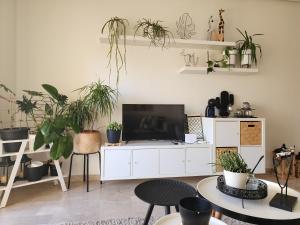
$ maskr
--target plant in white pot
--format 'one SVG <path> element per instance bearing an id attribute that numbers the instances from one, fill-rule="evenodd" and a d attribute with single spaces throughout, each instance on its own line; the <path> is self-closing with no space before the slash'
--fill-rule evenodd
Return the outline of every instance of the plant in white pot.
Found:
<path id="1" fill-rule="evenodd" d="M 226 64 L 230 67 L 235 67 L 237 62 L 238 51 L 239 50 L 234 47 L 226 47 L 223 52 L 223 54 L 227 61 Z"/>
<path id="2" fill-rule="evenodd" d="M 236 188 L 243 189 L 247 188 L 246 187 L 247 182 L 248 174 L 250 171 L 246 163 L 243 159 L 239 153 L 231 152 L 225 152 L 221 154 L 219 158 L 220 164 L 223 168 L 224 170 L 224 174 L 226 185 Z"/>
<path id="3" fill-rule="evenodd" d="M 122 124 L 120 124 L 116 122 L 113 122 L 109 124 L 107 128 L 107 139 L 109 143 L 117 143 L 121 140 L 120 139 L 122 128 Z"/>
<path id="4" fill-rule="evenodd" d="M 72 122 L 76 124 L 80 128 L 80 132 L 74 136 L 74 150 L 81 153 L 90 153 L 98 151 L 100 149 L 102 141 L 101 140 L 101 134 L 99 130 L 94 129 L 95 122 L 98 120 L 99 116 L 110 116 L 116 105 L 118 92 L 102 82 L 98 81 L 99 82 L 94 82 L 79 89 L 81 96 L 81 98 L 74 102 L 69 105 L 68 109 L 68 113 Z"/>
<path id="5" fill-rule="evenodd" d="M 257 34 L 249 35 L 246 30 L 244 33 L 240 30 L 241 29 L 236 28 L 243 38 L 243 40 L 239 40 L 236 42 L 238 46 L 239 52 L 241 59 L 241 67 L 245 67 L 250 68 L 254 62 L 255 65 L 257 65 L 257 49 L 258 49 L 260 53 L 260 57 L 262 56 L 262 52 L 261 45 L 257 44 L 253 42 L 253 37 L 264 35 L 262 34 Z"/>

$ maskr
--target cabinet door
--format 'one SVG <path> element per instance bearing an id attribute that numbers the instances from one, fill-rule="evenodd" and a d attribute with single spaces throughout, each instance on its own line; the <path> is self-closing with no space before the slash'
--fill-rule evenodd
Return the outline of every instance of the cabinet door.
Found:
<path id="1" fill-rule="evenodd" d="M 126 150 L 122 149 L 124 150 L 106 150 L 105 153 L 104 170 L 105 168 L 104 174 L 105 178 L 129 178 L 131 175 L 131 150 Z"/>
<path id="2" fill-rule="evenodd" d="M 216 124 L 216 134 L 215 132 L 216 138 L 216 147 L 230 147 L 239 146 L 240 140 L 240 129 L 239 122 L 233 121 L 217 121 Z"/>
<path id="3" fill-rule="evenodd" d="M 186 171 L 187 175 L 193 175 L 197 176 L 204 175 L 211 175 L 212 173 L 212 165 L 209 163 L 212 163 L 212 152 L 211 148 L 204 148 L 198 147 L 200 148 L 187 148 L 186 151 Z"/>
<path id="4" fill-rule="evenodd" d="M 265 155 L 265 153 L 262 148 L 263 147 L 241 147 L 240 153 L 243 158 L 247 164 L 249 168 L 253 169 L 256 164 L 261 156 L 264 155 Z M 265 159 L 263 159 L 260 163 L 256 169 L 254 173 L 265 173 Z"/>
<path id="5" fill-rule="evenodd" d="M 133 176 L 136 178 L 154 177 L 158 177 L 159 175 L 159 150 L 157 149 L 141 149 L 139 150 L 133 150 Z"/>
<path id="6" fill-rule="evenodd" d="M 174 148 L 176 149 L 161 149 L 160 152 L 160 174 L 163 175 L 176 176 L 180 176 L 185 175 L 185 149 L 180 149 Z"/>

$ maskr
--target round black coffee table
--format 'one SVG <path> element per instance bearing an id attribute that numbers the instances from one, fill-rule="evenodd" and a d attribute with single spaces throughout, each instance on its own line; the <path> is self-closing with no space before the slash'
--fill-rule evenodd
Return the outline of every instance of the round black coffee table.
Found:
<path id="1" fill-rule="evenodd" d="M 170 214 L 170 207 L 173 205 L 178 213 L 178 205 L 180 200 L 184 198 L 189 197 L 197 196 L 197 191 L 191 186 L 183 182 L 175 180 L 169 179 L 157 179 L 153 180 L 147 181 L 138 185 L 135 189 L 135 193 L 137 197 L 141 199 L 141 200 L 150 204 L 144 221 L 144 225 L 147 225 L 151 216 L 153 209 L 155 205 L 160 206 L 165 206 L 165 214 Z"/>

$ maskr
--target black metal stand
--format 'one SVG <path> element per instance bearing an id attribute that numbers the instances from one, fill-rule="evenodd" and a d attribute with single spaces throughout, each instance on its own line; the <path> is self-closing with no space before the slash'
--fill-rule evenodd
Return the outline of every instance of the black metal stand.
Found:
<path id="1" fill-rule="evenodd" d="M 87 184 L 87 192 L 89 192 L 89 155 L 93 154 L 97 154 L 98 153 L 99 157 L 99 166 L 100 176 L 101 174 L 101 156 L 100 152 L 89 153 L 77 153 L 73 152 L 71 156 L 69 172 L 68 183 L 68 190 L 70 187 L 71 175 L 73 159 L 74 155 L 83 155 L 84 157 L 84 162 L 83 175 L 83 179 L 84 183 L 86 180 Z M 100 180 L 100 184 L 102 184 L 101 178 Z"/>
<path id="2" fill-rule="evenodd" d="M 297 197 L 291 196 L 290 197 L 287 193 L 288 185 L 288 181 L 291 171 L 293 159 L 291 158 L 292 156 L 286 156 L 286 161 L 290 157 L 290 163 L 286 180 L 284 185 L 281 185 L 280 181 L 278 177 L 278 173 L 276 164 L 279 164 L 274 160 L 276 160 L 276 156 L 274 156 L 273 159 L 273 164 L 277 182 L 279 185 L 281 189 L 281 193 L 277 193 L 272 199 L 269 204 L 270 206 L 284 210 L 292 212 L 295 205 L 297 201 Z M 285 193 L 283 193 L 284 191 L 285 188 Z"/>

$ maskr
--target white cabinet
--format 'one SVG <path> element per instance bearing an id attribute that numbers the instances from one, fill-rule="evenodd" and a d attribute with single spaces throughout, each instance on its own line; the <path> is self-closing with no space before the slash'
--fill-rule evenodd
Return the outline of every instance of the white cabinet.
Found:
<path id="1" fill-rule="evenodd" d="M 216 129 L 216 141 L 215 145 L 218 147 L 228 147 L 239 146 L 240 140 L 240 129 L 239 122 L 237 121 L 218 121 L 215 123 Z"/>
<path id="2" fill-rule="evenodd" d="M 259 147 L 255 146 L 253 147 L 241 147 L 240 152 L 241 155 L 247 164 L 249 168 L 253 169 L 256 164 L 261 156 L 265 154 L 262 148 L 263 147 Z M 263 159 L 258 166 L 255 171 L 255 173 L 265 173 L 265 159 Z"/>
<path id="3" fill-rule="evenodd" d="M 159 174 L 159 150 L 157 149 L 140 149 L 136 150 L 133 150 L 133 176 L 138 178 L 157 177 Z"/>
<path id="4" fill-rule="evenodd" d="M 181 176 L 185 175 L 185 149 L 161 149 L 160 152 L 160 174 L 163 175 L 176 176 Z"/>
<path id="5" fill-rule="evenodd" d="M 129 150 L 124 150 L 114 149 L 116 150 L 105 151 L 104 158 L 104 177 L 111 178 L 126 178 L 131 176 L 131 151 Z"/>
<path id="6" fill-rule="evenodd" d="M 209 163 L 212 163 L 212 152 L 210 148 L 189 148 L 187 149 L 186 150 L 186 174 L 191 175 L 211 175 L 212 173 L 212 165 Z"/>

